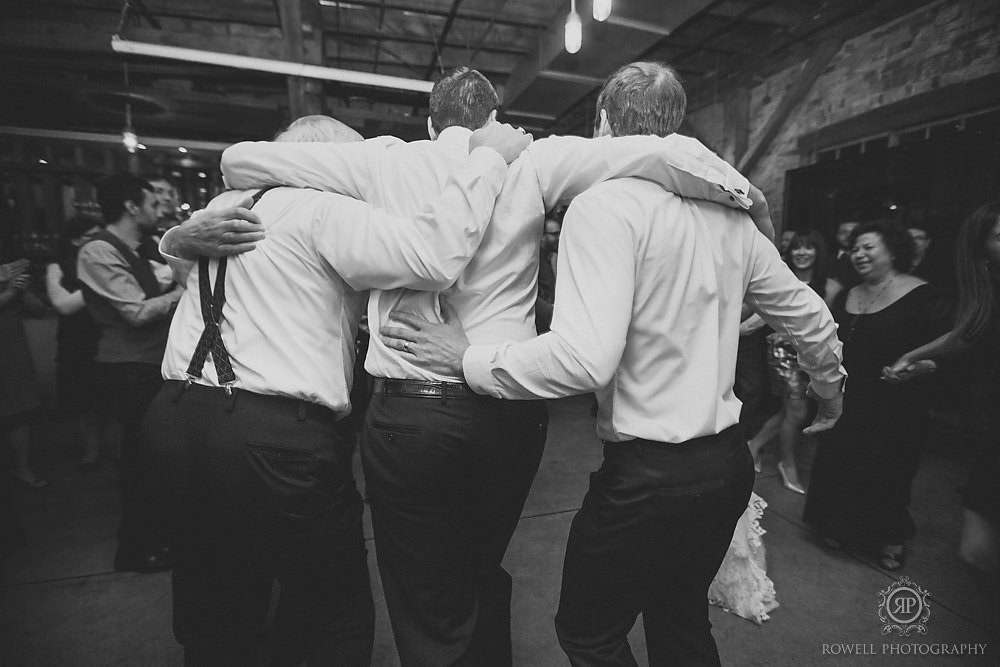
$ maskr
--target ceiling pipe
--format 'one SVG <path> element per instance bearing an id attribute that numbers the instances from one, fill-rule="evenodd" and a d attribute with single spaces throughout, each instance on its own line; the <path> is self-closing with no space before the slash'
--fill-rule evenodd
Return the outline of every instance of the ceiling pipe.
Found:
<path id="1" fill-rule="evenodd" d="M 113 35 L 111 41 L 111 48 L 118 53 L 148 56 L 248 70 L 268 72 L 276 74 L 334 81 L 365 86 L 405 90 L 429 94 L 433 86 L 432 82 L 385 75 L 277 60 L 132 41 Z"/>

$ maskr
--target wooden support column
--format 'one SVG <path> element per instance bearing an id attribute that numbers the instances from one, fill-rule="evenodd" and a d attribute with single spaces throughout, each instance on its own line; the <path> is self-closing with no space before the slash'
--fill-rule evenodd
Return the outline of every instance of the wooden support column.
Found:
<path id="1" fill-rule="evenodd" d="M 806 96 L 819 76 L 838 52 L 842 44 L 842 39 L 831 39 L 818 44 L 796 80 L 791 86 L 766 123 L 757 140 L 740 159 L 737 166 L 740 172 L 748 176 L 760 159 L 770 147 L 772 142 L 782 128 L 792 112 Z"/>
<path id="2" fill-rule="evenodd" d="M 317 0 L 276 0 L 288 59 L 293 61 L 317 65 L 324 65 L 324 49 L 321 11 Z M 306 115 L 324 113 L 324 104 L 323 85 L 321 81 L 300 77 L 288 77 L 289 106 L 291 120 Z"/>

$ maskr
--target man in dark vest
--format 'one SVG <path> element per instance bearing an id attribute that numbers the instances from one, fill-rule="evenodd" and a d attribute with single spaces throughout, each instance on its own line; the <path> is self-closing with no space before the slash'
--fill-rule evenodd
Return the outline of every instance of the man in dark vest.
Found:
<path id="1" fill-rule="evenodd" d="M 173 283 L 169 266 L 150 260 L 155 256 L 155 247 L 150 238 L 158 218 L 158 202 L 151 184 L 130 174 L 117 174 L 98 185 L 98 201 L 107 225 L 80 249 L 77 268 L 88 309 L 101 331 L 97 355 L 96 377 L 102 405 L 108 417 L 122 425 L 122 444 L 119 467 L 122 515 L 115 569 L 146 572 L 169 569 L 169 555 L 149 518 L 135 466 L 137 432 L 140 420 L 162 383 L 160 369 L 171 317 L 183 290 Z"/>

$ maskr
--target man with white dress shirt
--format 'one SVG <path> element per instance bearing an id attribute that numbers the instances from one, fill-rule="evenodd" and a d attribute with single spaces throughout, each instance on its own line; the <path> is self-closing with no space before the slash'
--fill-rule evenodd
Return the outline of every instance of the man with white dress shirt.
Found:
<path id="1" fill-rule="evenodd" d="M 462 334 L 460 316 L 446 307 L 445 324 L 404 312 L 392 316 L 406 326 L 383 326 L 381 342 L 430 372 L 463 377 L 475 392 L 498 398 L 531 400 L 597 391 L 599 402 L 596 431 L 604 443 L 604 463 L 591 477 L 590 488 L 571 526 L 555 629 L 572 665 L 636 665 L 626 638 L 639 613 L 643 614 L 650 665 L 712 665 L 720 662 L 708 619 L 707 590 L 728 548 L 736 522 L 745 509 L 754 478 L 750 454 L 738 426 L 740 403 L 732 393 L 743 296 L 776 329 L 788 333 L 797 346 L 802 369 L 809 373 L 821 407 L 812 431 L 831 427 L 838 415 L 844 374 L 835 325 L 823 301 L 793 276 L 775 249 L 744 213 L 709 202 L 681 198 L 643 180 L 628 178 L 597 184 L 576 198 L 565 215 L 561 237 L 552 331 L 531 340 L 482 343 Z M 658 63 L 632 63 L 610 76 L 598 100 L 595 135 L 671 134 L 684 117 L 685 94 L 672 69 Z"/>
<path id="2" fill-rule="evenodd" d="M 165 384 L 143 422 L 146 471 L 159 513 L 170 525 L 174 555 L 174 631 L 185 648 L 185 665 L 254 665 L 274 579 L 281 585 L 268 665 L 368 665 L 372 651 L 374 616 L 361 523 L 363 506 L 350 469 L 355 437 L 343 419 L 349 413 L 355 336 L 368 288 L 391 289 L 403 284 L 430 291 L 450 286 L 480 243 L 508 168 L 530 139 L 512 128 L 496 124 L 472 136 L 464 156 L 435 199 L 405 219 L 337 194 L 289 188 L 221 194 L 205 210 L 164 236 L 160 249 L 188 290 L 178 304 L 162 365 Z M 358 134 L 328 117 L 301 118 L 278 138 L 285 141 L 360 140 Z M 253 251 L 219 260 L 189 259 L 213 249 L 203 234 L 222 225 L 215 241 L 231 245 L 214 255 L 254 247 Z"/>
<path id="3" fill-rule="evenodd" d="M 367 493 L 372 513 L 379 569 L 398 652 L 403 665 L 511 665 L 510 622 L 511 578 L 501 564 L 541 458 L 548 420 L 544 401 L 510 403 L 476 395 L 457 374 L 429 372 L 373 337 L 365 368 L 376 379 L 361 447 Z M 597 182 L 617 176 L 636 175 L 654 180 L 672 191 L 744 208 L 750 205 L 748 181 L 695 140 L 676 136 L 607 138 L 553 137 L 534 142 L 510 169 L 483 242 L 456 282 L 441 292 L 458 310 L 471 340 L 485 344 L 528 340 L 536 335 L 534 314 L 543 214 Z M 437 82 L 430 97 L 429 141 L 406 143 L 388 136 L 345 145 L 244 143 L 228 148 L 222 158 L 223 175 L 231 186 L 243 188 L 285 184 L 336 191 L 402 213 L 413 211 L 439 190 L 463 153 L 473 130 L 493 120 L 500 101 L 494 88 L 478 71 L 460 67 Z M 398 289 L 372 291 L 368 312 L 369 326 L 376 332 L 391 311 L 401 309 L 435 319 L 439 317 L 438 294 Z"/>

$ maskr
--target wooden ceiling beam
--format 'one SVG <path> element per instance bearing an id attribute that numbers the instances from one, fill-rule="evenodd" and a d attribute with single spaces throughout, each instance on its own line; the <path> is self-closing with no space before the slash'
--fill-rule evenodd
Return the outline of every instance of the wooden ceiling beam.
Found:
<path id="1" fill-rule="evenodd" d="M 781 130 L 791 113 L 802 101 L 812 88 L 818 78 L 840 49 L 843 43 L 842 39 L 829 39 L 817 45 L 797 78 L 787 91 L 759 134 L 757 139 L 738 160 L 737 168 L 741 173 L 748 174 L 755 168 L 759 160 L 769 149 L 773 140 Z"/>

